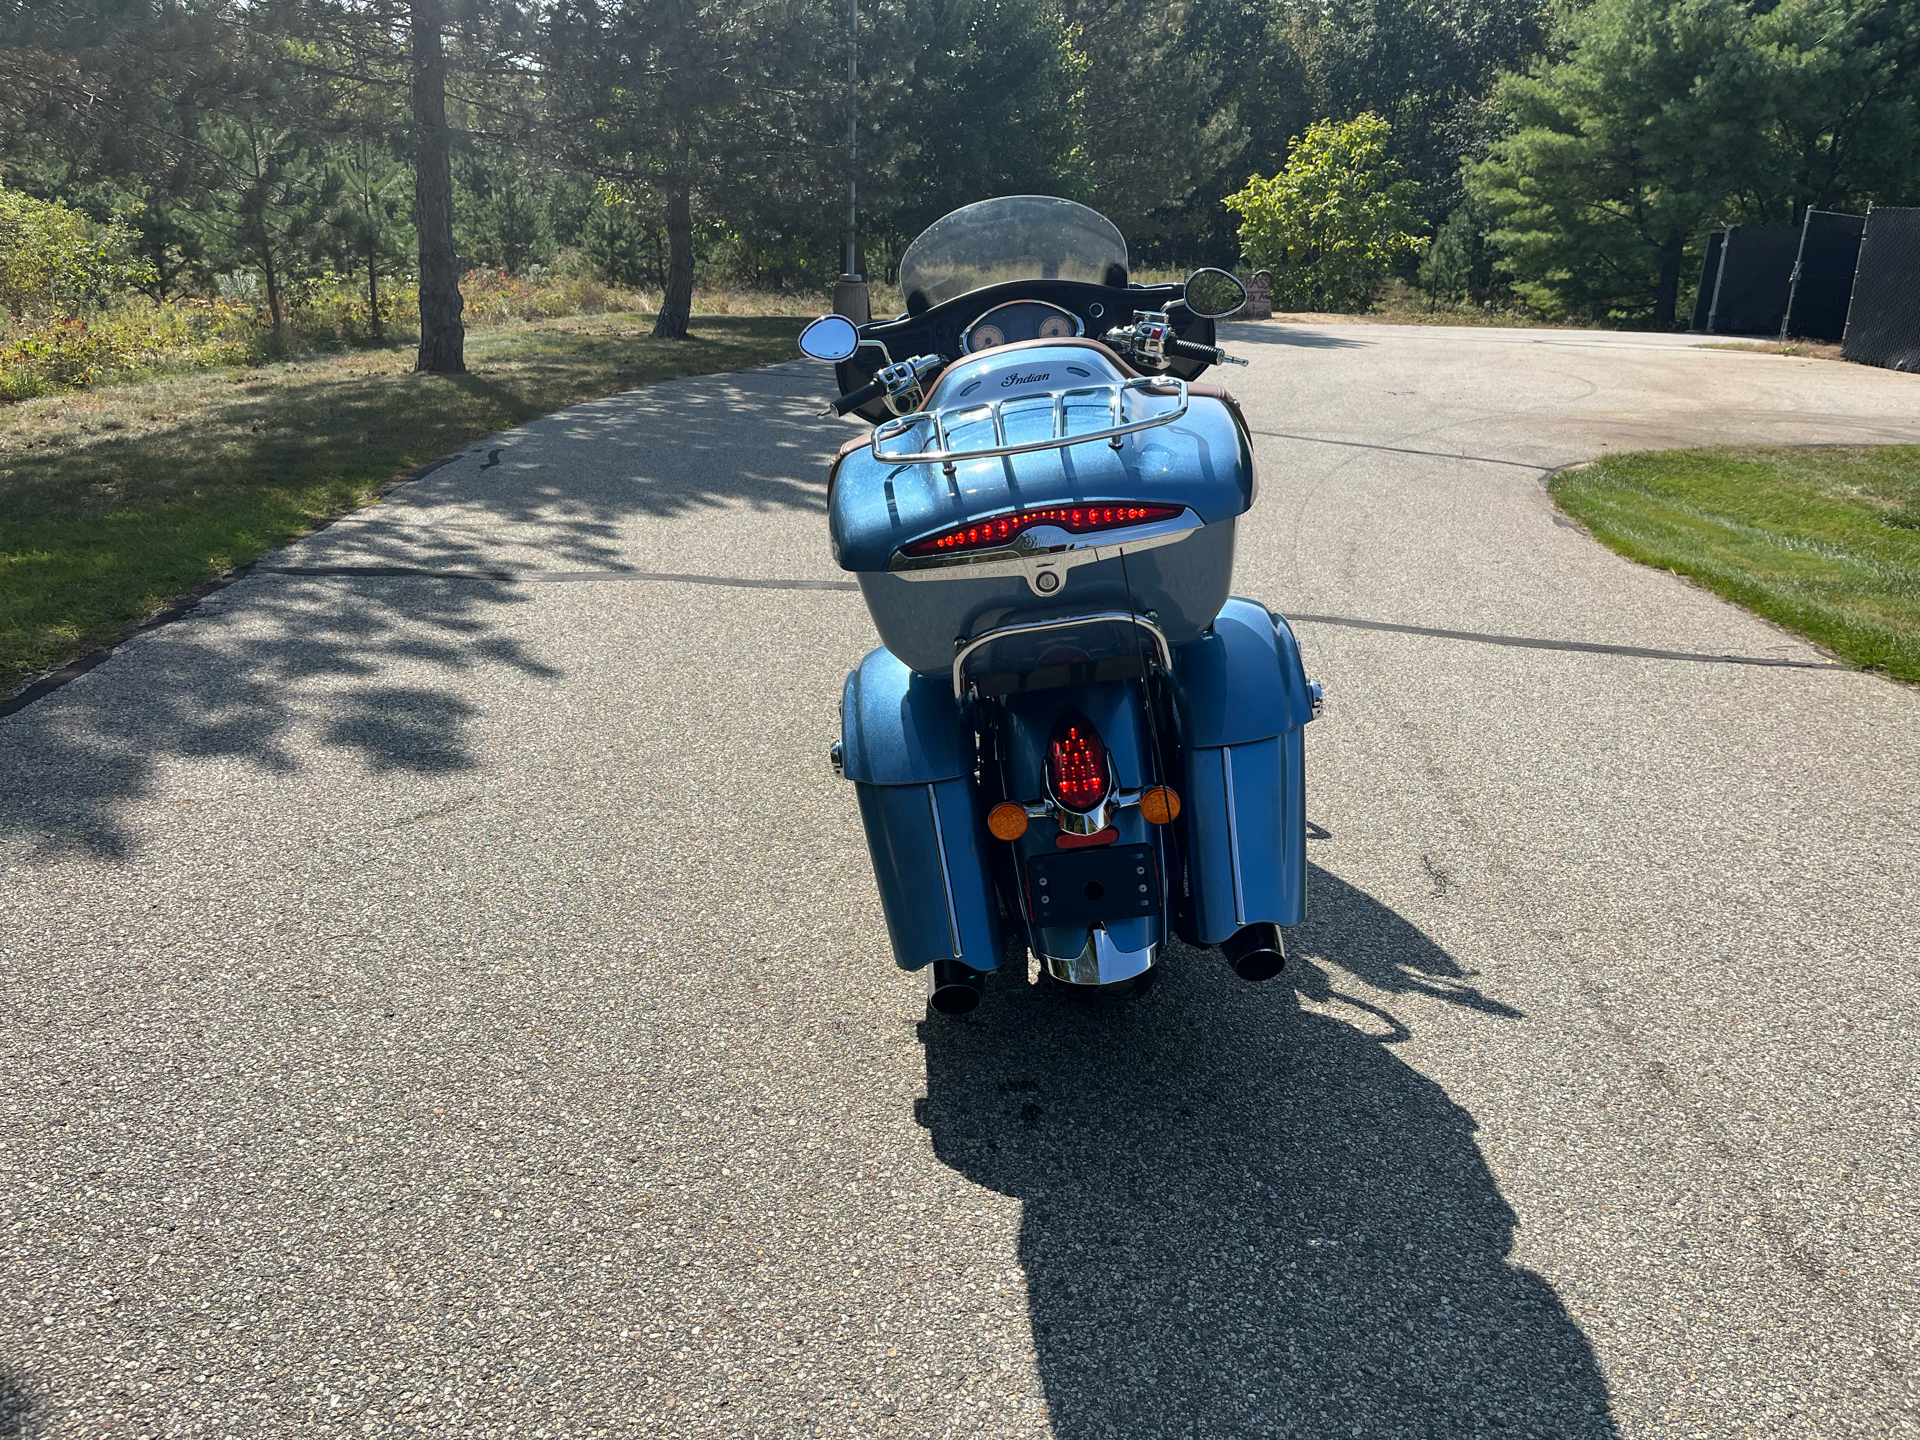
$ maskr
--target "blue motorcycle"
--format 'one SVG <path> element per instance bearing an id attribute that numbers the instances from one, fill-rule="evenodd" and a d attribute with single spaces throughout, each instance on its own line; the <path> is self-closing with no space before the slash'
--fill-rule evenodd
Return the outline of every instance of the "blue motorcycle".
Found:
<path id="1" fill-rule="evenodd" d="M 882 642 L 847 679 L 832 767 L 855 788 L 897 964 L 930 973 L 932 1007 L 956 1015 L 978 1004 L 985 975 L 1031 951 L 1053 983 L 1121 993 L 1150 984 L 1170 933 L 1197 947 L 1219 947 L 1239 976 L 1264 981 L 1284 966 L 1283 929 L 1305 918 L 1304 727 L 1322 705 L 1286 620 L 1230 592 L 1236 525 L 1257 494 L 1249 430 L 1231 395 L 1197 377 L 1229 359 L 1215 344 L 1214 321 L 1239 309 L 1246 291 L 1230 273 L 1203 268 L 1180 285 L 1129 284 L 1125 238 L 1099 213 L 1063 199 L 1022 195 L 973 204 L 936 221 L 900 257 L 904 315 L 865 323 L 825 315 L 800 336 L 803 354 L 836 363 L 841 393 L 824 414 L 859 414 L 873 429 L 844 447 L 829 473 L 829 523 L 835 561 L 855 576 Z"/>

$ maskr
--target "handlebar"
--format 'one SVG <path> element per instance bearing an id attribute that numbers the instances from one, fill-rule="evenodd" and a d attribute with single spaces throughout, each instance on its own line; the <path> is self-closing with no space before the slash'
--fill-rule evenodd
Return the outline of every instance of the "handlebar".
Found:
<path id="1" fill-rule="evenodd" d="M 926 354 L 883 365 L 869 384 L 840 396 L 821 412 L 822 418 L 829 414 L 844 415 L 866 404 L 884 398 L 897 415 L 919 403 L 926 378 L 939 370 L 944 362 L 938 354 Z"/>
<path id="2" fill-rule="evenodd" d="M 1165 349 L 1168 356 L 1213 365 L 1222 363 L 1223 353 L 1219 348 L 1190 342 L 1171 337 L 1166 343 Z"/>
<path id="3" fill-rule="evenodd" d="M 879 378 L 868 384 L 838 397 L 831 402 L 830 408 L 833 414 L 843 416 L 863 405 L 882 398 L 888 393 L 887 383 Z"/>
<path id="4" fill-rule="evenodd" d="M 1245 364 L 1216 347 L 1189 342 L 1175 337 L 1164 313 L 1138 315 L 1134 325 L 1112 329 L 1102 337 L 1105 343 L 1150 374 L 1160 372 L 1170 358 L 1206 365 Z M 842 416 L 884 398 L 896 413 L 904 413 L 904 408 L 919 401 L 926 378 L 940 370 L 945 362 L 940 355 L 928 354 L 884 365 L 869 383 L 834 399 L 820 414 Z"/>

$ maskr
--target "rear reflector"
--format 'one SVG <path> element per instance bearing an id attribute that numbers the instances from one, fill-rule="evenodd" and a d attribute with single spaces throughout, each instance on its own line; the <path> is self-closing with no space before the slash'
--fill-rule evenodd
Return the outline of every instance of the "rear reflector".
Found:
<path id="1" fill-rule="evenodd" d="M 1141 814 L 1149 823 L 1159 826 L 1169 824 L 1180 815 L 1181 803 L 1176 792 L 1167 786 L 1152 786 L 1145 791 L 1141 799 Z"/>
<path id="2" fill-rule="evenodd" d="M 990 833 L 998 839 L 1009 842 L 1018 839 L 1026 833 L 1029 823 L 1028 817 L 1023 807 L 1015 802 L 1001 802 L 992 808 L 988 816 L 988 826 Z"/>
<path id="3" fill-rule="evenodd" d="M 1118 837 L 1117 827 L 1109 826 L 1102 830 L 1090 835 L 1077 835 L 1062 831 L 1057 835 L 1055 843 L 1058 849 L 1068 850 L 1106 846 L 1115 842 Z"/>
<path id="4" fill-rule="evenodd" d="M 1003 546 L 1028 529 L 1043 525 L 1060 528 L 1076 534 L 1152 523 L 1177 517 L 1185 506 L 1153 503 L 1116 503 L 1081 506 L 1057 507 L 1012 513 L 973 523 L 907 544 L 903 549 L 905 556 L 916 557 Z"/>
<path id="5" fill-rule="evenodd" d="M 1067 809 L 1081 813 L 1093 811 L 1106 799 L 1109 788 L 1107 754 L 1104 744 L 1090 723 L 1076 711 L 1068 710 L 1057 721 L 1050 741 L 1047 762 L 1048 780 L 1056 800 Z"/>

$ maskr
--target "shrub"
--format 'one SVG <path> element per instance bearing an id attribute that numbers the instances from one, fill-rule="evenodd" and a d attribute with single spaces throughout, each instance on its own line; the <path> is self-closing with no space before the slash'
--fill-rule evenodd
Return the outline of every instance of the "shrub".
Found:
<path id="1" fill-rule="evenodd" d="M 10 399 L 20 399 L 64 389 L 85 388 L 126 362 L 120 338 L 110 330 L 73 317 L 58 317 L 9 334 L 5 351 L 0 351 L 0 394 Z"/>
<path id="2" fill-rule="evenodd" d="M 1269 179 L 1256 176 L 1223 203 L 1241 215 L 1240 242 L 1250 261 L 1273 271 L 1275 307 L 1342 311 L 1361 310 L 1370 305 L 1392 265 L 1419 249 L 1410 202 L 1414 187 L 1385 154 L 1389 123 L 1370 112 L 1345 123 L 1317 121 L 1294 144 L 1284 170 Z"/>
<path id="3" fill-rule="evenodd" d="M 64 204 L 42 201 L 0 186 L 0 307 L 13 316 L 43 316 L 74 311 L 152 281 L 152 265 L 134 255 L 135 232 L 121 224 L 98 226 Z"/>
<path id="4" fill-rule="evenodd" d="M 476 328 L 522 320 L 605 313 L 610 310 L 642 308 L 645 299 L 637 294 L 612 290 L 594 276 L 576 273 L 554 276 L 534 266 L 527 276 L 517 277 L 502 269 L 469 271 L 460 283 L 465 302 L 465 323 Z"/>

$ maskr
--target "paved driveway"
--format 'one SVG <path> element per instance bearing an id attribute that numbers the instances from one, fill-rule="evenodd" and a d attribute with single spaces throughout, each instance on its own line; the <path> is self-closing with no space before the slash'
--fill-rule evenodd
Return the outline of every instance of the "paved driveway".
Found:
<path id="1" fill-rule="evenodd" d="M 1855 1436 L 1920 1434 L 1920 1135 L 1916 1135 L 1920 695 L 1860 674 L 1674 579 L 1619 561 L 1552 513 L 1544 470 L 1609 449 L 1715 440 L 1920 440 L 1920 379 L 1849 367 L 1570 332 L 1228 326 L 1264 472 L 1236 587 L 1295 615 L 1329 710 L 1309 732 L 1312 914 L 1281 982 L 1245 987 L 1214 956 L 1176 951 L 1158 990 L 1133 1008 L 1086 1010 L 1007 982 L 969 1022 L 926 1022 L 920 983 L 892 970 L 852 800 L 824 766 L 842 675 L 874 641 L 863 608 L 825 555 L 822 463 L 847 431 L 812 419 L 826 376 L 806 363 L 667 385 L 581 407 L 482 443 L 0 724 L 0 1435 L 921 1436 Z"/>

